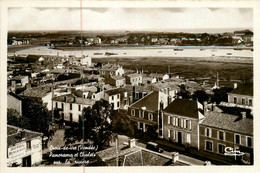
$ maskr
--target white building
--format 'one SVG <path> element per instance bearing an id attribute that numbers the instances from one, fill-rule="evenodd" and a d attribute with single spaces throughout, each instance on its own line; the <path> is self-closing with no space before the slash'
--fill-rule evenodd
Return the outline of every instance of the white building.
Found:
<path id="1" fill-rule="evenodd" d="M 25 167 L 29 167 L 34 166 L 42 162 L 42 134 L 40 133 L 24 129 L 22 130 L 17 127 L 9 125 L 7 125 L 7 165 L 10 167 L 18 166 Z"/>
<path id="2" fill-rule="evenodd" d="M 92 58 L 87 55 L 88 56 L 83 56 L 83 58 L 81 62 L 81 64 L 87 66 L 91 66 L 92 64 Z"/>

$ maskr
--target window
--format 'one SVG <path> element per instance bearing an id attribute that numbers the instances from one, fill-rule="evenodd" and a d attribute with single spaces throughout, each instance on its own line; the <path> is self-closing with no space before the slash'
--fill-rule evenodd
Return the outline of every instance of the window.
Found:
<path id="1" fill-rule="evenodd" d="M 176 119 L 177 118 L 173 117 L 173 126 L 175 126 L 175 123 Z"/>
<path id="2" fill-rule="evenodd" d="M 118 100 L 117 105 L 118 109 L 120 106 L 120 102 Z"/>
<path id="3" fill-rule="evenodd" d="M 133 108 L 131 111 L 131 115 L 134 116 L 135 116 L 135 110 Z"/>
<path id="4" fill-rule="evenodd" d="M 238 98 L 234 97 L 234 103 L 237 104 L 237 99 Z"/>
<path id="5" fill-rule="evenodd" d="M 240 135 L 239 134 L 235 134 L 235 144 L 240 144 Z"/>
<path id="6" fill-rule="evenodd" d="M 27 151 L 29 149 L 31 149 L 31 141 L 26 141 L 26 147 Z"/>
<path id="7" fill-rule="evenodd" d="M 153 114 L 151 113 L 148 114 L 148 119 L 152 121 L 153 119 Z"/>
<path id="8" fill-rule="evenodd" d="M 247 137 L 247 145 L 248 147 L 252 147 L 252 138 L 251 137 Z"/>
<path id="9" fill-rule="evenodd" d="M 168 129 L 168 138 L 172 138 L 175 139 L 175 131 Z"/>
<path id="10" fill-rule="evenodd" d="M 58 108 L 58 102 L 56 102 L 56 108 Z"/>
<path id="11" fill-rule="evenodd" d="M 249 105 L 250 106 L 252 106 L 252 99 L 248 99 Z"/>
<path id="12" fill-rule="evenodd" d="M 189 129 L 191 130 L 192 126 L 191 121 L 188 121 L 189 125 Z"/>
<path id="13" fill-rule="evenodd" d="M 218 139 L 221 140 L 225 140 L 225 133 L 222 131 L 218 131 Z"/>
<path id="14" fill-rule="evenodd" d="M 187 128 L 187 120 L 184 119 L 183 122 L 183 127 L 186 128 Z"/>
<path id="15" fill-rule="evenodd" d="M 139 93 L 137 91 L 136 93 L 136 97 L 138 100 L 139 96 Z"/>
<path id="16" fill-rule="evenodd" d="M 179 119 L 181 120 L 181 127 L 183 127 L 183 119 Z"/>
<path id="17" fill-rule="evenodd" d="M 181 126 L 181 120 L 182 119 L 178 118 L 178 126 Z"/>
<path id="18" fill-rule="evenodd" d="M 225 152 L 225 145 L 219 144 L 218 147 L 218 153 L 220 154 L 224 154 Z"/>
<path id="19" fill-rule="evenodd" d="M 70 104 L 70 110 L 72 110 L 72 104 Z"/>
<path id="20" fill-rule="evenodd" d="M 170 117 L 170 124 L 173 125 L 173 117 Z"/>
<path id="21" fill-rule="evenodd" d="M 178 126 L 178 121 L 179 123 L 177 116 L 176 119 L 175 125 Z"/>
<path id="22" fill-rule="evenodd" d="M 245 105 L 245 100 L 246 99 L 242 98 L 242 105 Z"/>
<path id="23" fill-rule="evenodd" d="M 205 136 L 210 137 L 211 137 L 212 133 L 211 135 L 212 132 L 211 129 L 207 128 L 205 130 Z"/>
<path id="24" fill-rule="evenodd" d="M 188 133 L 186 135 L 186 141 L 187 143 L 191 143 L 191 135 L 192 134 Z"/>
<path id="25" fill-rule="evenodd" d="M 212 142 L 208 141 L 206 141 L 206 150 L 208 151 L 212 151 L 213 146 Z"/>
<path id="26" fill-rule="evenodd" d="M 117 96 L 118 100 L 120 97 L 119 93 Z"/>
<path id="27" fill-rule="evenodd" d="M 114 96 L 113 95 L 111 99 L 114 100 Z"/>
<path id="28" fill-rule="evenodd" d="M 78 105 L 78 111 L 81 111 L 81 105 Z"/>
<path id="29" fill-rule="evenodd" d="M 141 111 L 139 111 L 139 116 L 140 118 L 144 118 L 144 111 L 139 110 Z"/>
<path id="30" fill-rule="evenodd" d="M 127 92 L 124 92 L 124 97 L 127 97 Z"/>
<path id="31" fill-rule="evenodd" d="M 64 110 L 64 103 L 62 103 L 62 110 Z"/>

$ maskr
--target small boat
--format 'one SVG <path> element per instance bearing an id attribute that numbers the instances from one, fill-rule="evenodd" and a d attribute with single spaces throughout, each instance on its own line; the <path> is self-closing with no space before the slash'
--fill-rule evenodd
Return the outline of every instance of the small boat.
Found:
<path id="1" fill-rule="evenodd" d="M 183 49 L 177 48 L 175 48 L 174 51 L 183 51 Z"/>

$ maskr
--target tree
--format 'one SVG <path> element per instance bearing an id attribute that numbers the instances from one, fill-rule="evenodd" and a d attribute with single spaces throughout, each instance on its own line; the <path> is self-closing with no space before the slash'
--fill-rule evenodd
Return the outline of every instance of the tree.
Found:
<path id="1" fill-rule="evenodd" d="M 218 104 L 221 102 L 226 102 L 228 101 L 228 97 L 227 93 L 233 90 L 233 88 L 225 87 L 221 87 L 223 88 L 215 89 L 213 90 L 214 94 L 212 98 L 211 97 L 212 102 L 216 102 Z"/>
<path id="2" fill-rule="evenodd" d="M 177 93 L 177 96 L 180 96 L 184 99 L 190 99 L 191 97 L 190 92 L 186 90 L 186 88 L 184 84 L 183 83 L 180 87 L 180 92 Z"/>
<path id="3" fill-rule="evenodd" d="M 197 100 L 201 103 L 205 102 L 203 101 L 208 101 L 209 97 L 209 95 L 203 90 L 198 90 L 194 92 L 192 96 L 193 100 Z"/>
<path id="4" fill-rule="evenodd" d="M 125 114 L 121 112 L 114 112 L 112 118 L 112 131 L 115 133 L 124 133 L 131 136 L 134 135 L 134 128 L 129 117 Z"/>
<path id="5" fill-rule="evenodd" d="M 74 143 L 74 142 L 83 140 L 84 142 L 89 141 L 93 143 L 94 145 L 98 146 L 99 151 L 100 150 L 108 146 L 113 134 L 112 129 L 112 118 L 113 111 L 111 106 L 107 101 L 103 100 L 99 101 L 97 101 L 92 107 L 84 108 L 82 114 L 82 123 L 81 125 L 80 123 L 78 127 L 73 127 L 69 129 L 66 130 L 64 138 L 66 141 L 66 143 Z"/>

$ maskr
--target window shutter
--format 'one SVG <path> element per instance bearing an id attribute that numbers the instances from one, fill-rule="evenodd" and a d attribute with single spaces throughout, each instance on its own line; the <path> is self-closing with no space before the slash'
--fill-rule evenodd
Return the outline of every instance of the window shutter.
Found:
<path id="1" fill-rule="evenodd" d="M 176 131 L 173 131 L 173 139 L 175 139 L 175 135 Z"/>
<path id="2" fill-rule="evenodd" d="M 212 137 L 212 129 L 209 129 L 209 136 Z"/>
<path id="3" fill-rule="evenodd" d="M 176 118 L 176 126 L 178 126 L 178 118 Z"/>
<path id="4" fill-rule="evenodd" d="M 175 126 L 175 123 L 176 119 L 177 118 L 173 117 L 173 126 Z"/>
<path id="5" fill-rule="evenodd" d="M 170 138 L 170 129 L 168 129 L 168 138 Z"/>
<path id="6" fill-rule="evenodd" d="M 170 124 L 170 116 L 168 116 L 168 124 Z"/>
<path id="7" fill-rule="evenodd" d="M 189 119 L 189 129 L 191 129 L 191 121 Z"/>
<path id="8" fill-rule="evenodd" d="M 181 127 L 183 127 L 183 119 L 181 119 Z"/>

